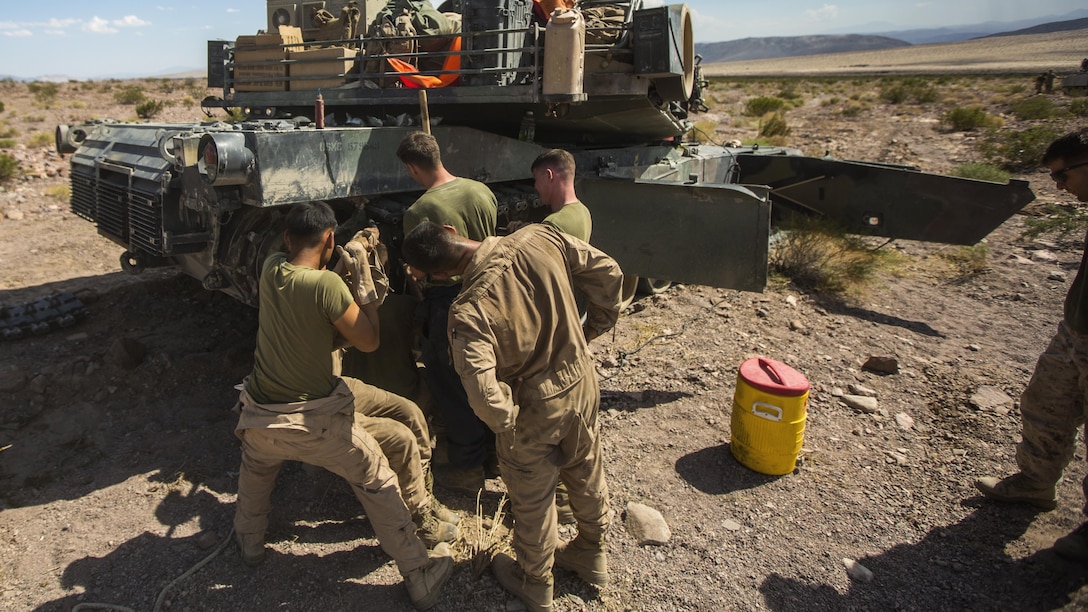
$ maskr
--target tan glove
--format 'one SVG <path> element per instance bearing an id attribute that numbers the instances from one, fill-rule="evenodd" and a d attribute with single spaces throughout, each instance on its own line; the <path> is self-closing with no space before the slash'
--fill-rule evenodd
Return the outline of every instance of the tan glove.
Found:
<path id="1" fill-rule="evenodd" d="M 379 231 L 375 228 L 368 228 L 355 234 L 351 240 L 343 247 L 337 247 L 344 270 L 341 274 L 351 290 L 357 304 L 361 307 L 370 303 L 382 304 L 389 289 L 389 282 L 378 253 L 379 247 Z M 342 268 L 338 263 L 337 269 Z"/>

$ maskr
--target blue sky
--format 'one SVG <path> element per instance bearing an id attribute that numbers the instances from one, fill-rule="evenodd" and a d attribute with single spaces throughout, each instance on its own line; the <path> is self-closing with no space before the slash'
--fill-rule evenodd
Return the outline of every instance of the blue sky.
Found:
<path id="1" fill-rule="evenodd" d="M 232 40 L 239 34 L 251 34 L 267 26 L 266 3 L 261 0 L 165 0 L 133 1 L 50 0 L 5 2 L 0 18 L 0 74 L 26 77 L 65 75 L 76 78 L 159 74 L 166 70 L 200 69 L 206 65 L 206 40 L 220 38 Z M 956 0 L 909 1 L 873 0 L 765 0 L 761 2 L 724 0 L 691 0 L 697 42 L 715 42 L 749 37 L 806 35 L 836 32 L 893 30 L 947 26 L 990 21 L 1012 21 L 1050 15 L 1061 15 L 1084 7 L 1083 0 Z"/>

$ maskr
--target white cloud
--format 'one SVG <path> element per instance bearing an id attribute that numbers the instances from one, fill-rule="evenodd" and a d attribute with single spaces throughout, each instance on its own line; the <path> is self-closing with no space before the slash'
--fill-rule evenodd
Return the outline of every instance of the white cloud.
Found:
<path id="1" fill-rule="evenodd" d="M 159 11 L 164 12 L 171 12 L 175 9 L 173 7 L 159 6 L 154 7 Z"/>
<path id="2" fill-rule="evenodd" d="M 46 29 L 41 32 L 46 35 L 60 37 L 67 37 L 67 32 L 63 30 Z"/>
<path id="3" fill-rule="evenodd" d="M 118 30 L 109 26 L 109 21 L 102 19 L 95 15 L 91 20 L 82 25 L 82 29 L 85 31 L 102 34 L 105 33 L 116 33 Z"/>
<path id="4" fill-rule="evenodd" d="M 805 13 L 811 20 L 818 21 L 824 21 L 833 19 L 838 16 L 839 9 L 837 5 L 824 4 L 821 8 L 805 11 Z"/>
<path id="5" fill-rule="evenodd" d="M 231 8 L 227 8 L 226 11 L 228 13 L 239 13 L 241 12 L 240 9 Z"/>
<path id="6" fill-rule="evenodd" d="M 45 25 L 50 28 L 59 29 L 63 29 L 71 27 L 79 23 L 80 20 L 72 18 L 59 19 L 57 18 L 50 18 Z"/>
<path id="7" fill-rule="evenodd" d="M 113 25 L 119 27 L 138 27 L 150 25 L 152 24 L 133 15 L 128 15 L 118 20 L 113 20 Z"/>
<path id="8" fill-rule="evenodd" d="M 14 22 L 0 21 L 0 30 L 8 30 L 19 29 L 20 25 Z"/>
<path id="9" fill-rule="evenodd" d="M 30 30 L 22 29 L 16 29 L 14 30 L 5 30 L 1 32 L 4 36 L 13 37 L 29 37 L 33 35 Z"/>

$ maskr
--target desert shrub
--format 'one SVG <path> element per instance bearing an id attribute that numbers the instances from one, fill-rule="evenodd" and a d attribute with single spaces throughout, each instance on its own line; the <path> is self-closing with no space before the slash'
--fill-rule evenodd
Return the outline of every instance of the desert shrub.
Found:
<path id="1" fill-rule="evenodd" d="M 86 108 L 86 103 L 81 100 L 74 100 L 69 103 L 69 108 L 76 109 L 82 109 Z"/>
<path id="2" fill-rule="evenodd" d="M 70 186 L 66 184 L 62 184 L 47 188 L 44 192 L 47 197 L 66 202 L 69 201 L 71 192 Z"/>
<path id="3" fill-rule="evenodd" d="M 692 127 L 692 136 L 695 141 L 701 143 L 707 143 L 714 144 L 714 135 L 717 125 L 716 121 L 706 120 L 699 120 L 694 123 Z"/>
<path id="4" fill-rule="evenodd" d="M 1088 98 L 1076 98 L 1071 101 L 1069 108 L 1070 113 L 1076 116 L 1081 117 L 1088 116 Z M 0 104 L 0 111 L 2 111 L 2 104 Z"/>
<path id="5" fill-rule="evenodd" d="M 17 141 L 13 139 L 9 138 L 0 138 L 0 149 L 10 149 L 16 147 Z"/>
<path id="6" fill-rule="evenodd" d="M 861 238 L 847 234 L 842 228 L 824 219 L 798 215 L 787 221 L 773 239 L 770 254 L 770 267 L 772 272 L 787 279 L 799 288 L 838 293 L 860 288 L 870 281 L 877 271 L 887 266 L 893 256 L 885 251 L 869 249 Z"/>
<path id="7" fill-rule="evenodd" d="M 957 107 L 952 109 L 942 116 L 942 122 L 950 126 L 953 131 L 969 131 L 985 127 L 999 127 L 1002 123 L 1000 118 L 986 113 L 981 106 L 971 106 L 967 107 Z"/>
<path id="8" fill-rule="evenodd" d="M 104 81 L 98 86 L 98 91 L 102 93 L 107 93 L 111 91 L 113 87 L 113 83 L 109 81 Z"/>
<path id="9" fill-rule="evenodd" d="M 840 115 L 844 117 L 857 117 L 864 110 L 863 106 L 855 104 L 848 104 L 840 111 Z"/>
<path id="10" fill-rule="evenodd" d="M 783 114 L 778 112 L 770 112 L 761 119 L 758 135 L 763 137 L 786 136 L 790 134 L 791 130 L 788 125 Z"/>
<path id="11" fill-rule="evenodd" d="M 114 93 L 114 97 L 117 103 L 122 104 L 134 105 L 143 102 L 146 98 L 143 87 L 136 85 L 128 85 L 119 90 Z"/>
<path id="12" fill-rule="evenodd" d="M 167 93 L 168 94 L 173 92 L 175 88 L 175 84 L 172 80 L 167 78 L 162 78 L 158 85 L 158 90 L 163 93 Z"/>
<path id="13" fill-rule="evenodd" d="M 0 184 L 8 181 L 15 177 L 19 169 L 19 162 L 13 157 L 4 153 L 0 153 Z"/>
<path id="14" fill-rule="evenodd" d="M 0 126 L 0 138 L 10 138 L 18 134 L 18 130 L 14 127 L 6 125 L 2 125 L 4 126 Z"/>
<path id="15" fill-rule="evenodd" d="M 797 83 L 793 82 L 784 82 L 780 90 L 776 93 L 776 97 L 784 100 L 795 101 L 800 100 L 803 96 L 797 90 Z"/>
<path id="16" fill-rule="evenodd" d="M 149 119 L 153 117 L 157 114 L 162 111 L 164 105 L 162 101 L 154 100 L 147 100 L 137 105 L 135 109 L 137 116 L 143 119 Z"/>
<path id="17" fill-rule="evenodd" d="M 4 112 L 5 108 L 4 104 L 1 100 L 0 102 L 0 113 Z"/>
<path id="18" fill-rule="evenodd" d="M 30 136 L 27 142 L 27 146 L 33 148 L 52 146 L 54 143 L 54 138 L 53 134 L 46 132 L 37 132 Z"/>
<path id="19" fill-rule="evenodd" d="M 785 100 L 777 97 L 769 96 L 760 96 L 762 97 L 751 98 L 746 102 L 744 114 L 755 117 L 759 116 L 763 116 L 768 113 L 780 110 L 786 105 Z"/>
<path id="20" fill-rule="evenodd" d="M 880 88 L 880 98 L 890 104 L 900 104 L 910 101 L 920 104 L 936 102 L 940 96 L 933 85 L 919 78 L 909 78 L 896 81 L 888 81 Z"/>
<path id="21" fill-rule="evenodd" d="M 961 275 L 976 275 L 986 271 L 989 252 L 988 245 L 982 242 L 972 246 L 959 246 L 949 250 L 941 251 L 938 256 L 956 267 Z"/>
<path id="22" fill-rule="evenodd" d="M 952 175 L 957 177 L 1001 183 L 1007 183 L 1011 177 L 1009 173 L 993 165 L 975 162 L 971 162 L 959 166 L 952 170 Z"/>
<path id="23" fill-rule="evenodd" d="M 191 95 L 186 95 L 179 101 L 183 106 L 190 107 L 196 105 L 196 101 Z"/>
<path id="24" fill-rule="evenodd" d="M 1078 206 L 1053 204 L 1047 206 L 1043 215 L 1036 217 L 1029 217 L 1025 219 L 1025 229 L 1022 233 L 1022 237 L 1028 239 L 1034 238 L 1044 234 L 1056 234 L 1063 237 L 1071 234 L 1079 236 L 1083 234 L 1088 223 L 1088 211 Z"/>
<path id="25" fill-rule="evenodd" d="M 1049 98 L 1042 96 L 1033 96 L 1031 97 L 1018 99 L 1010 103 L 1010 109 L 1012 113 L 1022 120 L 1038 120 L 1052 118 L 1056 113 L 1056 109 L 1053 103 Z"/>
<path id="26" fill-rule="evenodd" d="M 829 98 L 821 100 L 821 106 L 831 106 L 837 104 L 841 101 L 838 97 L 833 97 Z"/>
<path id="27" fill-rule="evenodd" d="M 33 94 L 37 103 L 43 106 L 49 106 L 54 102 L 59 89 L 57 83 L 45 82 L 32 82 L 27 85 L 29 92 Z"/>
<path id="28" fill-rule="evenodd" d="M 184 79 L 184 86 L 187 88 L 192 88 L 197 85 L 196 84 L 196 79 L 192 77 L 188 77 Z"/>
<path id="29" fill-rule="evenodd" d="M 979 144 L 986 159 L 1012 172 L 1035 169 L 1039 166 L 1041 158 L 1047 147 L 1059 134 L 1057 130 L 1048 126 L 1036 126 L 1020 131 L 992 131 Z"/>

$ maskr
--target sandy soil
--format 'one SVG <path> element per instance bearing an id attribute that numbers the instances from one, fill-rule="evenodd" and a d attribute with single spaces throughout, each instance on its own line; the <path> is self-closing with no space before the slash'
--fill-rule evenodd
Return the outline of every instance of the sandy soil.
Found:
<path id="1" fill-rule="evenodd" d="M 980 273 L 964 274 L 944 257 L 957 247 L 896 242 L 903 262 L 880 276 L 867 292 L 845 300 L 774 284 L 762 295 L 686 285 L 639 301 L 595 347 L 602 381 L 602 416 L 608 478 L 616 520 L 609 547 L 613 584 L 598 593 L 563 571 L 556 572 L 557 610 L 991 610 L 1084 609 L 1088 604 L 1088 568 L 1066 563 L 1049 550 L 1052 541 L 1082 522 L 1083 445 L 1059 489 L 1060 508 L 1048 513 L 986 503 L 973 490 L 974 478 L 1011 472 L 1020 419 L 1012 401 L 980 410 L 969 399 L 985 385 L 1017 398 L 1060 317 L 1061 302 L 1079 262 L 1082 244 L 1076 237 L 1023 241 L 1023 218 L 1017 216 L 988 237 L 988 263 Z M 79 292 L 91 312 L 77 327 L 0 345 L 0 610 L 66 610 L 90 601 L 151 610 L 162 589 L 214 550 L 230 530 L 239 453 L 233 434 L 235 385 L 251 368 L 256 312 L 171 270 L 124 276 L 116 263 L 120 250 L 48 193 L 66 180 L 65 164 L 44 148 L 14 148 L 30 174 L 0 189 L 0 304 L 16 303 L 56 291 Z M 232 546 L 168 591 L 162 607 L 176 610 L 409 608 L 400 579 L 347 488 L 334 477 L 291 464 L 280 474 L 269 537 L 271 556 L 259 569 L 244 568 Z M 804 105 L 789 112 L 792 145 L 844 157 L 918 165 L 936 173 L 979 158 L 974 135 L 939 132 L 937 117 L 962 96 L 1000 113 L 1020 79 L 941 84 L 942 104 L 891 107 L 874 100 L 870 81 L 846 80 L 832 92 L 802 86 Z M 730 454 L 730 418 L 738 364 L 756 354 L 786 361 L 813 383 L 804 449 L 797 471 L 782 477 L 762 476 L 740 465 Z M 0 85 L 4 120 L 21 145 L 56 122 L 94 116 L 131 117 L 132 109 L 113 104 L 110 93 L 62 84 L 63 107 L 42 109 L 21 83 Z M 479 538 L 476 519 L 465 518 L 457 568 L 437 608 L 444 610 L 517 610 L 488 572 L 477 576 L 468 558 Z M 751 138 L 755 128 L 737 117 L 746 97 L 773 94 L 781 83 L 720 86 L 714 93 L 715 138 Z M 660 510 L 672 529 L 672 539 L 663 546 L 639 546 L 622 524 L 627 502 L 642 502 Z M 860 414 L 836 397 L 853 384 L 870 388 L 880 404 L 877 414 Z M 1039 171 L 1027 175 L 1041 203 L 1068 202 Z M 860 367 L 872 355 L 896 356 L 901 372 L 882 376 Z M 855 559 L 874 573 L 870 583 L 849 578 L 842 559 Z M 490 481 L 481 510 L 491 516 L 501 496 L 501 481 Z M 852 93 L 872 102 L 851 119 L 840 112 Z M 476 500 L 438 492 L 447 505 L 473 514 Z M 126 362 L 121 337 L 146 349 L 137 366 Z M 164 119 L 197 119 L 196 109 L 175 103 Z"/>

